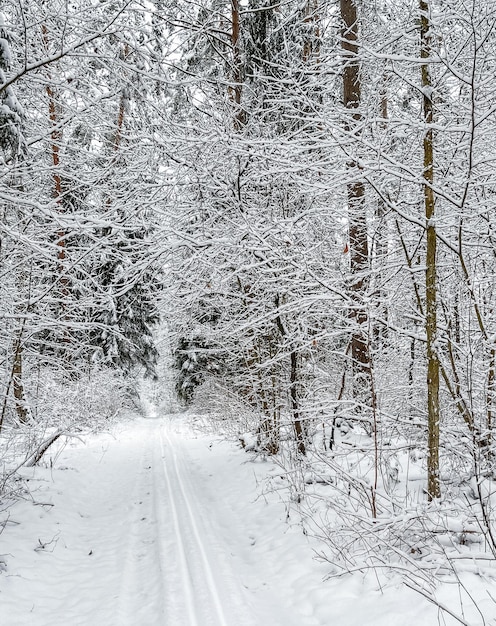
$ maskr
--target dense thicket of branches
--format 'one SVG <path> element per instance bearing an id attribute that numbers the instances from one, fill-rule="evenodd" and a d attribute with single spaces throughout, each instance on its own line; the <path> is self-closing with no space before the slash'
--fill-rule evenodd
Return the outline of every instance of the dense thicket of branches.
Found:
<path id="1" fill-rule="evenodd" d="M 2 383 L 0 424 L 20 422 L 33 425 L 35 414 L 49 414 L 45 396 L 48 378 L 60 379 L 59 396 L 72 403 L 70 382 L 83 385 L 100 370 L 102 403 L 111 377 L 116 385 L 128 385 L 122 378 L 140 369 L 153 376 L 158 354 L 151 333 L 159 318 L 157 298 L 161 288 L 161 266 L 154 239 L 162 197 L 159 153 L 154 142 L 153 129 L 155 112 L 144 104 L 156 84 L 146 76 L 145 37 L 154 42 L 151 26 L 145 26 L 146 14 L 125 3 L 36 2 L 4 3 L 0 36 L 0 145 L 2 158 L 0 176 L 0 268 L 2 279 L 0 284 Z M 65 415 L 70 415 L 78 403 L 66 405 Z"/>
<path id="2" fill-rule="evenodd" d="M 195 75 L 177 87 L 181 118 L 171 118 L 176 201 L 171 229 L 176 247 L 169 267 L 174 298 L 170 318 L 177 337 L 178 390 L 186 402 L 212 397 L 236 407 L 240 431 L 251 422 L 261 452 L 286 455 L 307 472 L 294 486 L 296 499 L 324 499 L 329 506 L 320 530 L 339 548 L 343 535 L 379 559 L 408 560 L 411 553 L 421 555 L 427 530 L 449 535 L 457 515 L 470 530 L 475 523 L 493 552 L 492 501 L 495 369 L 493 275 L 495 270 L 493 181 L 494 88 L 492 79 L 496 16 L 491 3 L 431 1 L 369 4 L 355 0 L 327 3 L 309 0 L 305 3 L 207 3 L 201 12 L 188 5 L 180 21 L 187 51 L 176 63 L 176 78 Z M 405 516 L 416 520 L 410 533 L 405 530 Z M 376 519 L 387 520 L 387 529 L 370 523 Z M 434 523 L 428 511 L 444 512 Z M 353 556 L 347 566 L 364 563 Z"/>

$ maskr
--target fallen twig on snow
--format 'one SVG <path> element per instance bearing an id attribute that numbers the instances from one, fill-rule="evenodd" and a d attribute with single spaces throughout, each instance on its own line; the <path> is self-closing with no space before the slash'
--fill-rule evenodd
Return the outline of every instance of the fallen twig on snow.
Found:
<path id="1" fill-rule="evenodd" d="M 26 467 L 33 467 L 40 461 L 44 454 L 55 441 L 65 434 L 63 430 L 58 430 L 41 443 L 38 447 L 28 458 L 22 465 Z"/>

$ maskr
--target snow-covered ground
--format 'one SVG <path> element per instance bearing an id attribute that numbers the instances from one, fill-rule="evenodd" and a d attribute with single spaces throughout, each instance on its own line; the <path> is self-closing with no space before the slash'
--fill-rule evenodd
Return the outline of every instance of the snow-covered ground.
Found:
<path id="1" fill-rule="evenodd" d="M 0 559 L 7 567 L 0 575 L 0 626 L 286 626 L 425 626 L 458 623 L 421 597 L 393 580 L 386 584 L 369 575 L 326 580 L 330 564 L 314 559 L 320 545 L 305 536 L 275 490 L 262 496 L 261 482 L 269 475 L 277 480 L 278 467 L 268 462 L 255 461 L 236 446 L 193 429 L 187 417 L 174 416 L 138 418 L 120 424 L 110 433 L 89 436 L 85 441 L 72 440 L 53 460 L 51 466 L 23 470 L 24 479 L 29 480 L 33 499 L 21 501 L 1 514 L 1 520 L 9 519 L 0 535 Z M 473 606 L 464 617 L 470 625 L 496 623 L 489 615 L 484 623 Z M 458 592 L 454 586 L 442 600 L 456 604 Z M 484 590 L 485 601 L 496 606 Z M 49 452 L 44 461 L 50 465 Z"/>

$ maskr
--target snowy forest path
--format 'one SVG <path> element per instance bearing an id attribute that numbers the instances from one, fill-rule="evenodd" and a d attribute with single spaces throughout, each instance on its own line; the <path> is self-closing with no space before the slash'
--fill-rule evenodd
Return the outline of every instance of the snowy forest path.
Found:
<path id="1" fill-rule="evenodd" d="M 12 559 L 5 576 L 0 577 L 0 623 L 4 626 L 195 626 L 310 626 L 322 623 L 307 615 L 295 615 L 291 606 L 293 589 L 279 588 L 287 562 L 279 563 L 275 553 L 269 554 L 278 544 L 267 533 L 267 522 L 274 525 L 274 535 L 280 534 L 270 511 L 262 518 L 253 501 L 253 469 L 244 466 L 237 450 L 195 432 L 187 421 L 178 416 L 150 417 L 123 423 L 114 434 L 101 434 L 62 450 L 50 466 L 24 470 L 32 488 L 35 505 L 26 502 L 12 508 L 13 521 L 18 513 L 23 523 L 12 525 L 7 532 L 0 534 L 0 555 L 9 552 Z"/>
<path id="2" fill-rule="evenodd" d="M 189 478 L 189 466 L 186 449 L 182 440 L 174 434 L 170 419 L 149 421 L 150 435 L 148 441 L 152 448 L 152 479 L 151 497 L 153 504 L 158 559 L 162 570 L 161 574 L 163 598 L 163 624 L 173 624 L 179 626 L 202 626 L 208 624 L 219 626 L 239 625 L 250 626 L 257 622 L 247 621 L 247 609 L 242 586 L 235 583 L 237 577 L 224 556 L 225 549 L 219 544 L 214 528 L 205 523 L 215 510 L 215 501 L 209 513 L 202 505 L 200 495 Z"/>

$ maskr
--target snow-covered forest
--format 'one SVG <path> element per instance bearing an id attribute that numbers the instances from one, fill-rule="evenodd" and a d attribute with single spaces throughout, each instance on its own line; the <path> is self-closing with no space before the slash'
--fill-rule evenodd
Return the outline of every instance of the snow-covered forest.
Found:
<path id="1" fill-rule="evenodd" d="M 262 533 L 279 537 L 290 529 L 293 545 L 318 561 L 318 582 L 293 626 L 401 623 L 386 588 L 400 589 L 414 624 L 496 624 L 496 2 L 494 0 L 3 0 L 0 14 L 0 624 L 223 626 L 245 623 L 239 594 L 231 613 L 219 591 L 231 574 L 204 591 L 211 599 L 193 608 L 196 591 L 194 575 L 185 574 L 189 554 L 202 553 L 202 579 L 215 579 L 215 531 L 194 522 L 205 515 L 201 470 L 190 476 L 188 440 L 195 436 L 213 453 L 197 454 L 221 492 L 224 484 L 236 514 L 221 533 L 238 537 L 241 511 L 250 520 L 246 495 L 264 497 L 272 515 Z M 140 602 L 128 601 L 98 617 L 11 620 L 1 612 L 10 587 L 2 588 L 17 560 L 7 553 L 24 538 L 16 507 L 33 497 L 31 508 L 20 508 L 32 525 L 36 480 L 49 480 L 62 462 L 70 467 L 87 437 L 102 441 L 102 431 L 122 433 L 124 416 L 134 436 L 123 440 L 138 479 L 127 469 L 131 499 L 148 489 L 142 463 L 162 466 L 150 510 L 160 526 L 160 498 L 179 493 L 169 530 L 181 544 L 181 524 L 199 540 L 195 548 L 185 543 L 177 560 L 185 567 L 181 586 L 190 590 L 174 609 L 131 615 Z M 380 592 L 356 617 L 316 611 L 359 580 L 375 580 Z M 246 620 L 246 625 L 291 626 L 291 611 Z M 132 594 L 138 579 L 128 574 L 139 565 L 129 557 L 120 593 Z M 106 478 L 94 459 L 82 462 L 95 489 Z M 109 442 L 108 471 L 119 471 Z M 290 540 L 279 544 L 279 557 L 292 550 Z"/>

